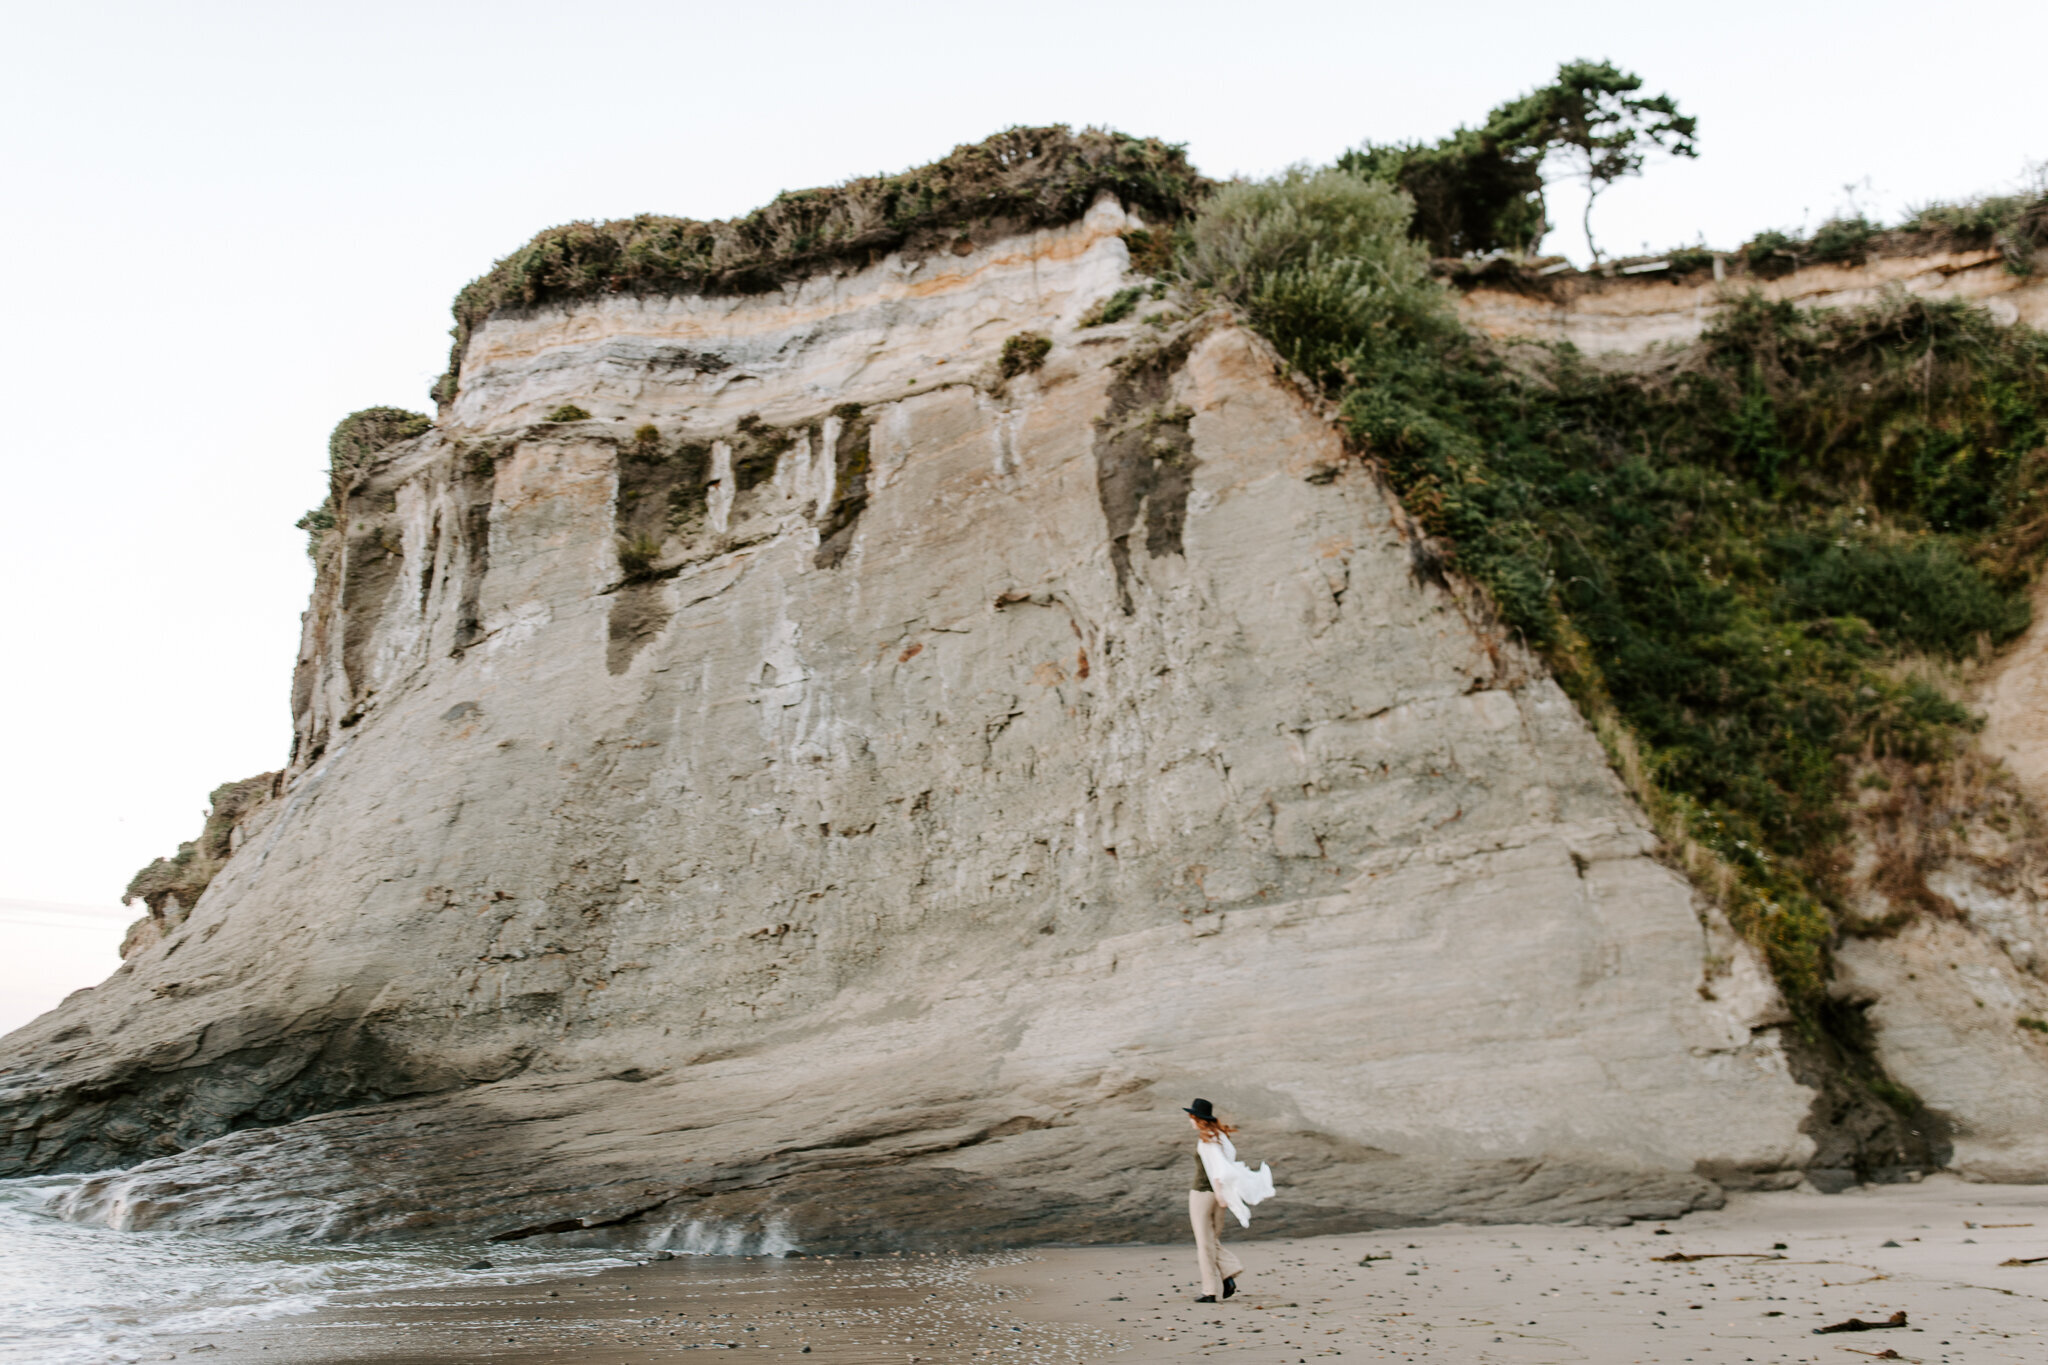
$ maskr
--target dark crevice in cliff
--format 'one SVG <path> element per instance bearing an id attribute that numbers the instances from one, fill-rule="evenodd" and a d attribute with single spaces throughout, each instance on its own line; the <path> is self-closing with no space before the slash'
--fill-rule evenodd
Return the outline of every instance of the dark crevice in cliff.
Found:
<path id="1" fill-rule="evenodd" d="M 1185 333 L 1162 347 L 1134 354 L 1118 364 L 1118 376 L 1108 391 L 1108 407 L 1095 424 L 1094 446 L 1099 500 L 1107 523 L 1121 606 L 1127 616 L 1134 611 L 1130 582 L 1133 571 L 1131 541 L 1142 525 L 1144 549 L 1151 558 L 1183 553 L 1182 537 L 1195 460 L 1189 426 L 1193 413 L 1171 403 L 1172 380 L 1186 362 L 1193 338 Z"/>
<path id="2" fill-rule="evenodd" d="M 773 478 L 782 456 L 795 444 L 797 437 L 792 431 L 766 424 L 754 413 L 740 419 L 735 432 L 729 439 L 731 454 L 731 468 L 735 494 L 749 491 Z"/>
<path id="3" fill-rule="evenodd" d="M 440 517 L 435 515 L 423 555 L 420 573 L 419 608 L 423 615 L 428 611 L 433 588 L 442 536 L 442 526 Z"/>
<path id="4" fill-rule="evenodd" d="M 340 607 L 343 618 L 342 668 L 352 697 L 361 695 L 369 683 L 368 655 L 376 638 L 377 630 L 404 560 L 396 521 L 396 499 L 390 492 L 359 487 L 348 494 Z"/>
<path id="5" fill-rule="evenodd" d="M 1814 1027 L 1782 1030 L 1792 1077 L 1816 1092 L 1811 1109 L 1800 1130 L 1815 1142 L 1815 1151 L 1806 1164 L 1806 1177 L 1825 1192 L 1833 1193 L 1857 1183 L 1889 1183 L 1948 1166 L 1953 1153 L 1951 1122 L 1890 1078 L 1877 1058 L 1872 1029 L 1863 1004 L 1831 999 L 1821 1006 L 1821 1016 Z"/>
<path id="6" fill-rule="evenodd" d="M 624 673 L 639 652 L 665 629 L 674 612 L 665 599 L 664 578 L 625 584 L 614 593 L 608 621 L 607 672 L 614 676 Z"/>
<path id="7" fill-rule="evenodd" d="M 820 543 L 814 560 L 818 568 L 836 568 L 851 549 L 855 526 L 868 500 L 873 417 L 866 415 L 859 404 L 847 404 L 834 411 L 842 424 L 834 446 L 834 490 L 819 527 Z"/>
<path id="8" fill-rule="evenodd" d="M 495 492 L 495 450 L 488 448 L 470 457 L 457 453 L 459 476 L 455 491 L 463 502 L 454 527 L 456 543 L 450 553 L 451 563 L 461 563 L 460 590 L 452 652 L 458 654 L 481 640 L 486 633 L 481 624 L 481 591 L 490 561 L 490 514 Z"/>
<path id="9" fill-rule="evenodd" d="M 624 672 L 638 652 L 664 629 L 672 613 L 666 602 L 663 584 L 673 571 L 664 572 L 657 567 L 663 545 L 673 536 L 689 537 L 702 527 L 710 484 L 712 453 L 709 443 L 687 440 L 667 447 L 658 429 L 646 423 L 619 452 L 613 522 L 622 581 L 614 591 L 608 623 L 607 671 L 614 676 Z"/>

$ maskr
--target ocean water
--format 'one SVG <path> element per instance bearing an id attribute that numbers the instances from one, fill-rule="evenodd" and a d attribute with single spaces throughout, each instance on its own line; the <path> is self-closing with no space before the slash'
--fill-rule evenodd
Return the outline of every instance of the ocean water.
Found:
<path id="1" fill-rule="evenodd" d="M 106 1365 L 163 1357 L 163 1338 L 173 1334 L 214 1331 L 313 1310 L 343 1293 L 516 1283 L 628 1263 L 634 1258 L 618 1249 L 576 1249 L 424 1242 L 370 1246 L 225 1239 L 186 1231 L 131 1232 L 57 1218 L 49 1207 L 78 1184 L 79 1176 L 0 1181 L 0 1362 L 40 1365 Z M 481 1257 L 493 1262 L 490 1271 L 462 1270 Z"/>

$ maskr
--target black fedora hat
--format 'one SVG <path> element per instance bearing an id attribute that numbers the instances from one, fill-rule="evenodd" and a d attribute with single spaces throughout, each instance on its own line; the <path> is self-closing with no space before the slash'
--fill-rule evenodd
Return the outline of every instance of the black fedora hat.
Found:
<path id="1" fill-rule="evenodd" d="M 1183 1112 L 1200 1119 L 1213 1121 L 1215 1117 L 1210 1100 L 1198 1098 L 1193 1101 L 1191 1106 L 1184 1108 Z"/>

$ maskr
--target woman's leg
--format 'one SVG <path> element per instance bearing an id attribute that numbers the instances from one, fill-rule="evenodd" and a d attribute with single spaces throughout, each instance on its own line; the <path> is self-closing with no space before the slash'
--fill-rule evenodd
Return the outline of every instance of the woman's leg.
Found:
<path id="1" fill-rule="evenodd" d="M 1243 1266 L 1240 1260 L 1222 1240 L 1222 1236 L 1228 1215 L 1227 1205 L 1212 1195 L 1212 1243 L 1215 1248 L 1215 1261 L 1219 1280 L 1233 1278 L 1243 1273 Z"/>
<path id="2" fill-rule="evenodd" d="M 1223 1276 L 1219 1269 L 1217 1256 L 1220 1246 L 1217 1236 L 1217 1222 L 1214 1215 L 1222 1209 L 1212 1192 L 1192 1189 L 1189 1193 L 1189 1214 L 1195 1237 L 1198 1267 L 1202 1293 L 1212 1297 L 1221 1296 Z"/>

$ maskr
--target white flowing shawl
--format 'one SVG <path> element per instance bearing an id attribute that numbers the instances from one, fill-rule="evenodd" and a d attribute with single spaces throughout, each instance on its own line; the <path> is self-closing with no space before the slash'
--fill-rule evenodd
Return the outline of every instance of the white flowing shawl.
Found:
<path id="1" fill-rule="evenodd" d="M 1255 1171 L 1239 1161 L 1228 1136 L 1219 1132 L 1215 1141 L 1198 1141 L 1198 1154 L 1215 1194 L 1235 1216 L 1242 1227 L 1249 1227 L 1250 1207 L 1274 1195 L 1274 1185 L 1269 1163 L 1264 1163 Z"/>

